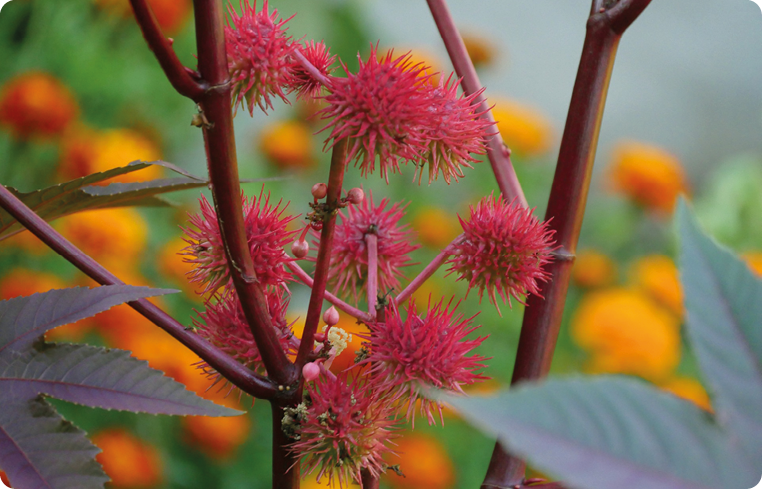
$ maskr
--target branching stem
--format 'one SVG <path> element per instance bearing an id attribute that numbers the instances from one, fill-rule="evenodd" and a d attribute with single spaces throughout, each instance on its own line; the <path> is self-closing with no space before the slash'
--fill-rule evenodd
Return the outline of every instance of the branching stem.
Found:
<path id="1" fill-rule="evenodd" d="M 440 252 L 410 283 L 394 300 L 397 305 L 401 306 L 404 302 L 408 300 L 415 291 L 438 270 L 451 255 L 455 246 L 461 242 L 464 238 L 463 233 L 457 237 Z"/>
<path id="2" fill-rule="evenodd" d="M 378 300 L 378 237 L 376 234 L 368 233 L 364 237 L 368 254 L 367 299 L 369 315 L 375 320 L 376 314 L 376 307 Z"/>
<path id="3" fill-rule="evenodd" d="M 366 323 L 372 321 L 372 317 L 368 314 L 355 307 L 348 304 L 328 291 L 325 291 L 323 298 L 329 302 L 340 310 L 353 317 Z M 313 287 L 314 281 L 299 265 L 294 262 L 289 262 L 287 266 L 301 282 L 311 288 Z"/>

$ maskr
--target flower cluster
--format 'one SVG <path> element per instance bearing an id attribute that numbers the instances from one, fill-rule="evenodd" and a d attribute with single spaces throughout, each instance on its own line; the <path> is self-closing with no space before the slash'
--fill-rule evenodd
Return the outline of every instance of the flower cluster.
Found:
<path id="1" fill-rule="evenodd" d="M 335 236 L 329 267 L 329 281 L 336 289 L 346 293 L 351 291 L 357 301 L 358 292 L 366 282 L 368 274 L 368 255 L 365 236 L 370 233 L 377 235 L 378 259 L 378 284 L 380 292 L 387 291 L 399 286 L 399 279 L 402 275 L 400 268 L 411 265 L 409 254 L 419 247 L 410 243 L 413 232 L 405 225 L 399 225 L 399 221 L 403 217 L 406 206 L 396 203 L 387 210 L 388 199 L 383 199 L 377 206 L 373 201 L 372 194 L 359 206 L 349 206 L 347 215 L 341 214 L 341 223 L 336 227 Z"/>
<path id="2" fill-rule="evenodd" d="M 528 293 L 539 294 L 539 281 L 546 281 L 550 276 L 542 267 L 551 261 L 554 231 L 549 229 L 546 222 L 541 222 L 532 214 L 532 210 L 516 204 L 507 203 L 502 197 L 495 198 L 494 193 L 470 208 L 470 221 L 460 219 L 465 238 L 459 241 L 452 256 L 448 261 L 451 266 L 448 271 L 459 275 L 458 280 L 467 280 L 469 289 L 478 288 L 481 300 L 485 289 L 491 303 L 499 309 L 495 296 L 499 296 L 510 305 L 511 296 L 522 303 Z"/>
<path id="3" fill-rule="evenodd" d="M 258 198 L 254 197 L 249 200 L 242 196 L 245 229 L 249 247 L 258 281 L 265 286 L 278 286 L 291 280 L 291 275 L 285 270 L 284 265 L 289 259 L 284 250 L 284 246 L 292 241 L 295 231 L 287 231 L 287 225 L 295 218 L 284 214 L 285 208 L 280 208 L 281 202 L 271 207 L 269 193 L 265 195 L 263 188 Z M 189 275 L 189 281 L 205 286 L 202 293 L 214 292 L 229 283 L 230 275 L 223 240 L 217 220 L 216 212 L 203 196 L 200 200 L 201 214 L 190 215 L 190 222 L 194 228 L 184 228 L 188 245 L 183 251 L 187 261 L 195 267 Z"/>
<path id="4" fill-rule="evenodd" d="M 303 460 L 305 473 L 311 474 L 319 467 L 317 481 L 326 475 L 330 486 L 336 478 L 341 487 L 361 479 L 361 470 L 365 469 L 376 478 L 388 468 L 382 458 L 384 453 L 390 452 L 389 443 L 394 436 L 393 428 L 396 422 L 394 418 L 395 409 L 392 404 L 358 376 L 351 376 L 345 373 L 338 376 L 322 375 L 312 384 L 307 386 L 307 403 L 294 410 L 294 416 L 287 415 L 285 424 L 299 422 L 294 428 L 296 441 L 289 448 Z"/>
<path id="5" fill-rule="evenodd" d="M 385 322 L 370 325 L 370 333 L 366 338 L 370 343 L 370 352 L 367 358 L 360 363 L 372 365 L 369 373 L 381 392 L 392 392 L 391 397 L 401 399 L 403 406 L 407 404 L 407 419 L 413 419 L 416 403 L 420 398 L 420 411 L 428 420 L 430 424 L 434 423 L 432 408 L 438 409 L 441 420 L 441 406 L 436 402 L 420 396 L 419 391 L 422 387 L 432 387 L 463 393 L 461 386 L 487 379 L 478 371 L 485 367 L 485 357 L 478 355 L 466 356 L 487 338 L 465 339 L 479 327 L 470 325 L 474 317 L 464 319 L 463 315 L 456 315 L 457 304 L 452 307 L 452 301 L 446 305 L 441 301 L 433 305 L 429 302 L 425 316 L 420 316 L 417 312 L 415 302 L 410 301 L 405 320 L 394 303 L 387 309 Z"/>

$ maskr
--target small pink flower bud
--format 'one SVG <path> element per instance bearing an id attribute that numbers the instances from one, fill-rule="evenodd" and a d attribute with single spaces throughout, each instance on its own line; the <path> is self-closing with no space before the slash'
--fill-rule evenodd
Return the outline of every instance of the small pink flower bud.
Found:
<path id="1" fill-rule="evenodd" d="M 308 362 L 310 363 L 305 364 L 303 368 L 303 375 L 306 382 L 310 382 L 318 378 L 320 374 L 320 368 L 317 364 L 313 362 Z"/>
<path id="2" fill-rule="evenodd" d="M 318 183 L 312 186 L 311 193 L 315 199 L 321 199 L 326 197 L 327 193 L 327 185 L 323 183 Z"/>
<path id="3" fill-rule="evenodd" d="M 332 326 L 336 325 L 339 321 L 339 312 L 334 308 L 336 307 L 332 306 L 324 312 L 323 319 L 328 326 Z"/>
<path id="4" fill-rule="evenodd" d="M 309 251 L 309 245 L 306 241 L 302 239 L 303 240 L 298 240 L 293 242 L 291 249 L 292 253 L 295 257 L 300 259 L 306 257 Z"/>
<path id="5" fill-rule="evenodd" d="M 364 201 L 364 191 L 360 188 L 353 188 L 348 191 L 346 200 L 352 204 L 358 205 Z"/>

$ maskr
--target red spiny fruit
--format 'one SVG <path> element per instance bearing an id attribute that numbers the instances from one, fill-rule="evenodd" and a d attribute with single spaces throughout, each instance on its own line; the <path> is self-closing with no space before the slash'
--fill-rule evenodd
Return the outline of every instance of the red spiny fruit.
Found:
<path id="1" fill-rule="evenodd" d="M 291 37 L 286 35 L 285 25 L 291 18 L 284 20 L 278 19 L 277 9 L 269 14 L 268 0 L 264 0 L 261 12 L 256 11 L 257 2 L 252 6 L 248 0 L 242 0 L 240 17 L 230 5 L 228 24 L 225 29 L 226 46 L 229 70 L 234 88 L 234 101 L 236 108 L 245 98 L 251 115 L 256 104 L 266 113 L 267 108 L 273 109 L 271 96 L 277 96 L 288 103 L 282 88 L 291 82 L 292 54 L 296 47 L 292 42 Z"/>
<path id="2" fill-rule="evenodd" d="M 377 237 L 378 275 L 378 291 L 385 292 L 399 286 L 398 278 L 403 276 L 400 268 L 411 265 L 409 254 L 420 246 L 409 243 L 414 233 L 405 225 L 398 225 L 407 206 L 400 202 L 393 205 L 387 210 L 388 199 L 383 199 L 377 207 L 370 193 L 369 198 L 364 199 L 362 205 L 348 206 L 347 216 L 340 214 L 341 222 L 336 228 L 329 268 L 329 281 L 336 290 L 346 294 L 351 291 L 356 302 L 360 291 L 366 282 L 368 273 L 368 254 L 365 236 L 373 232 Z"/>
<path id="3" fill-rule="evenodd" d="M 388 441 L 395 437 L 393 430 L 395 409 L 388 399 L 383 398 L 358 376 L 351 377 L 345 373 L 338 376 L 322 375 L 313 383 L 307 385 L 307 403 L 297 408 L 300 424 L 295 430 L 297 439 L 290 446 L 290 450 L 298 455 L 303 464 L 305 474 L 311 474 L 317 469 L 317 481 L 326 476 L 331 486 L 337 479 L 340 487 L 349 486 L 353 481 L 359 484 L 361 480 L 361 470 L 365 469 L 376 478 L 387 468 L 382 458 L 384 453 L 391 452 Z"/>
<path id="4" fill-rule="evenodd" d="M 274 208 L 269 203 L 269 193 L 265 195 L 262 188 L 259 198 L 253 197 L 249 200 L 242 196 L 245 229 L 249 247 L 258 281 L 265 286 L 276 286 L 291 281 L 291 275 L 285 270 L 284 265 L 289 259 L 283 248 L 292 241 L 295 231 L 287 231 L 287 224 L 293 220 L 293 216 L 284 215 L 285 207 L 280 209 L 280 201 Z M 195 229 L 189 227 L 184 229 L 188 245 L 182 252 L 186 262 L 194 264 L 194 268 L 189 274 L 189 281 L 205 286 L 202 293 L 214 292 L 229 282 L 231 278 L 224 249 L 224 245 L 217 220 L 216 212 L 203 195 L 200 201 L 201 214 L 189 215 L 189 222 Z"/>
<path id="5" fill-rule="evenodd" d="M 496 300 L 496 294 L 511 306 L 511 296 L 523 304 L 527 293 L 539 294 L 539 281 L 547 281 L 550 275 L 542 267 L 552 260 L 553 238 L 555 231 L 548 229 L 547 222 L 541 222 L 532 213 L 534 209 L 524 208 L 516 203 L 508 203 L 501 197 L 490 195 L 478 203 L 476 207 L 470 206 L 471 216 L 468 222 L 459 217 L 465 237 L 460 241 L 448 262 L 451 266 L 447 274 L 457 272 L 460 280 L 467 280 L 469 289 L 478 288 L 480 301 L 485 290 L 491 303 L 499 310 Z"/>
<path id="6" fill-rule="evenodd" d="M 306 97 L 314 98 L 321 94 L 322 83 L 306 70 L 301 64 L 295 61 L 292 70 L 292 76 L 289 86 L 291 90 L 297 92 L 297 98 Z M 312 40 L 305 43 L 301 51 L 305 58 L 317 69 L 320 74 L 327 77 L 334 70 L 330 67 L 336 59 L 335 55 L 331 56 L 329 50 L 323 42 L 316 42 Z"/>
<path id="7" fill-rule="evenodd" d="M 234 358 L 241 363 L 260 373 L 266 373 L 252 333 L 243 312 L 242 307 L 235 290 L 227 289 L 221 294 L 215 297 L 215 301 L 206 301 L 206 311 L 198 313 L 200 320 L 193 319 L 197 334 L 206 339 Z M 279 341 L 284 351 L 288 354 L 295 354 L 298 348 L 298 342 L 285 318 L 286 311 L 289 301 L 286 291 L 280 289 L 266 292 L 265 296 L 272 321 Z"/>
<path id="8" fill-rule="evenodd" d="M 486 153 L 485 140 L 487 129 L 493 124 L 481 118 L 482 112 L 478 112 L 479 101 L 475 101 L 482 92 L 477 92 L 469 96 L 458 96 L 459 80 L 452 83 L 452 75 L 445 81 L 441 78 L 438 86 L 431 86 L 429 90 L 430 104 L 426 110 L 428 115 L 421 129 L 422 133 L 421 138 L 427 143 L 427 150 L 423 153 L 418 171 L 419 185 L 423 174 L 423 166 L 428 162 L 429 184 L 438 177 L 440 171 L 447 185 L 453 178 L 456 182 L 464 176 L 462 167 L 472 168 L 471 163 L 477 161 L 471 153 L 482 155 Z"/>
<path id="9" fill-rule="evenodd" d="M 359 71 L 353 75 L 343 63 L 347 78 L 331 78 L 330 94 L 324 98 L 329 105 L 320 112 L 322 118 L 332 120 L 325 128 L 331 130 L 325 144 L 331 146 L 341 139 L 348 139 L 347 159 L 360 165 L 362 175 L 366 176 L 374 171 L 376 157 L 378 156 L 381 177 L 388 181 L 388 172 L 399 172 L 399 160 L 416 160 L 425 149 L 425 142 L 420 139 L 419 126 L 425 122 L 428 99 L 423 88 L 428 81 L 424 65 L 411 63 L 409 54 L 394 58 L 391 50 L 379 60 L 375 47 L 372 47 L 368 62 L 359 59 Z"/>
<path id="10" fill-rule="evenodd" d="M 394 303 L 386 309 L 386 322 L 369 324 L 370 334 L 366 339 L 370 341 L 370 355 L 359 365 L 368 364 L 372 366 L 369 374 L 380 392 L 392 392 L 391 397 L 401 400 L 403 406 L 407 404 L 407 418 L 413 419 L 416 401 L 420 398 L 420 408 L 430 424 L 434 423 L 433 408 L 438 410 L 441 418 L 441 408 L 437 402 L 420 397 L 419 388 L 428 386 L 462 393 L 461 386 L 487 379 L 478 372 L 485 367 L 485 357 L 479 355 L 465 356 L 487 338 L 464 339 L 480 326 L 470 325 L 474 317 L 464 319 L 462 314 L 456 315 L 457 304 L 451 308 L 452 301 L 446 305 L 441 301 L 433 306 L 429 301 L 425 317 L 418 316 L 414 300 L 409 303 L 405 320 Z"/>

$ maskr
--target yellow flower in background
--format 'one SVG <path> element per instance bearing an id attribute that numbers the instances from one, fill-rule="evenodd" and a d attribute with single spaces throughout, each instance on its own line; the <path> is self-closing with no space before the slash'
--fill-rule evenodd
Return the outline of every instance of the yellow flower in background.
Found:
<path id="1" fill-rule="evenodd" d="M 608 184 L 611 189 L 624 195 L 635 202 L 649 209 L 671 214 L 678 195 L 682 193 L 688 193 L 688 182 L 683 168 L 678 158 L 663 148 L 645 143 L 633 141 L 622 141 L 615 146 L 608 171 Z"/>
<path id="2" fill-rule="evenodd" d="M 683 297 L 682 286 L 679 279 L 679 272 L 673 260 L 669 257 L 661 255 L 648 255 L 640 258 L 630 266 L 630 277 L 634 285 L 650 296 L 653 300 L 667 308 L 679 317 L 683 316 Z"/>
<path id="3" fill-rule="evenodd" d="M 507 146 L 515 153 L 522 156 L 531 157 L 539 156 L 550 150 L 553 142 L 553 126 L 548 117 L 536 108 L 511 99 L 494 99 L 487 102 L 494 104 L 492 111 L 493 116 L 497 123 L 497 128 Z"/>
<path id="4" fill-rule="evenodd" d="M 50 248 L 29 231 L 22 231 L 0 242 L 0 246 L 6 246 L 20 249 L 30 255 L 39 256 L 50 252 Z"/>
<path id="5" fill-rule="evenodd" d="M 51 138 L 61 136 L 65 131 L 76 119 L 79 113 L 79 107 L 71 91 L 60 81 L 49 74 L 37 71 L 31 71 L 16 76 L 8 80 L 0 89 L 0 128 L 4 128 L 17 138 L 25 139 L 31 137 Z"/>
<path id="6" fill-rule="evenodd" d="M 585 288 L 597 288 L 611 285 L 616 281 L 617 275 L 617 265 L 611 258 L 604 254 L 593 250 L 584 250 L 577 253 L 572 270 L 572 280 L 577 286 Z"/>
<path id="7" fill-rule="evenodd" d="M 187 278 L 187 274 L 194 269 L 193 264 L 186 262 L 184 256 L 180 254 L 181 250 L 188 245 L 182 238 L 178 237 L 169 241 L 160 249 L 157 259 L 159 269 L 164 276 L 168 277 L 187 294 L 190 298 L 198 298 L 194 288 Z"/>
<path id="8" fill-rule="evenodd" d="M 493 43 L 487 38 L 474 33 L 463 33 L 462 38 L 468 53 L 473 63 L 477 68 L 491 65 L 495 61 L 496 55 L 496 50 Z"/>
<path id="9" fill-rule="evenodd" d="M 650 380 L 658 380 L 668 377 L 679 363 L 681 351 L 678 319 L 653 302 L 649 297 L 637 290 L 621 288 L 612 288 L 589 293 L 584 296 L 571 319 L 570 333 L 575 342 L 590 354 L 589 371 L 596 373 L 617 373 L 637 375 Z"/>
<path id="10" fill-rule="evenodd" d="M 747 252 L 742 254 L 741 257 L 745 260 L 747 264 L 751 269 L 757 276 L 762 277 L 762 252 L 756 251 L 752 252 Z"/>
<path id="11" fill-rule="evenodd" d="M 183 417 L 182 424 L 185 436 L 190 445 L 201 450 L 208 457 L 219 462 L 225 461 L 234 456 L 235 452 L 247 439 L 251 431 L 251 420 L 246 414 L 241 416 L 219 417 L 195 416 Z"/>
<path id="12" fill-rule="evenodd" d="M 160 26 L 165 33 L 175 33 L 183 26 L 188 19 L 192 8 L 191 0 L 147 0 Z M 113 15 L 121 16 L 127 18 L 132 18 L 132 10 L 128 0 L 93 0 L 97 6 Z"/>
<path id="13" fill-rule="evenodd" d="M 427 206 L 418 211 L 413 220 L 413 227 L 416 232 L 420 242 L 429 247 L 437 249 L 441 249 L 448 245 L 453 239 L 459 235 L 462 230 L 457 218 L 455 215 L 437 207 Z"/>
<path id="14" fill-rule="evenodd" d="M 113 428 L 95 433 L 90 440 L 103 451 L 95 457 L 111 480 L 112 487 L 123 489 L 144 489 L 158 487 L 163 481 L 163 469 L 159 454 L 155 447 L 141 440 L 122 428 Z"/>
<path id="15" fill-rule="evenodd" d="M 677 396 L 690 401 L 694 403 L 698 406 L 708 411 L 712 411 L 711 401 L 706 391 L 700 382 L 690 377 L 673 377 L 659 384 L 661 388 L 676 395 Z"/>
<path id="16" fill-rule="evenodd" d="M 60 233 L 83 251 L 97 260 L 109 265 L 113 264 L 120 268 L 125 268 L 127 263 L 135 263 L 146 247 L 148 229 L 147 224 L 139 212 L 132 208 L 117 208 L 93 210 L 66 216 L 60 220 Z"/>
<path id="17" fill-rule="evenodd" d="M 383 476 L 387 483 L 395 489 L 448 489 L 454 487 L 455 481 L 455 472 L 453 463 L 440 441 L 429 435 L 407 432 L 396 442 L 397 446 L 393 449 L 396 455 L 389 456 L 389 464 L 399 464 L 405 477 L 398 476 L 390 470 Z"/>
<path id="18" fill-rule="evenodd" d="M 282 170 L 313 167 L 315 163 L 311 129 L 305 123 L 298 121 L 276 121 L 266 126 L 260 137 L 260 149 L 275 166 Z"/>
<path id="19" fill-rule="evenodd" d="M 90 174 L 124 166 L 136 160 L 149 161 L 161 160 L 162 156 L 161 151 L 153 141 L 133 129 L 115 129 L 100 131 L 84 126 L 80 126 L 69 132 L 61 147 L 60 154 L 60 171 L 65 178 L 72 179 L 82 177 Z M 147 181 L 161 177 L 163 173 L 161 167 L 153 166 L 141 170 L 115 177 L 105 183 Z"/>

